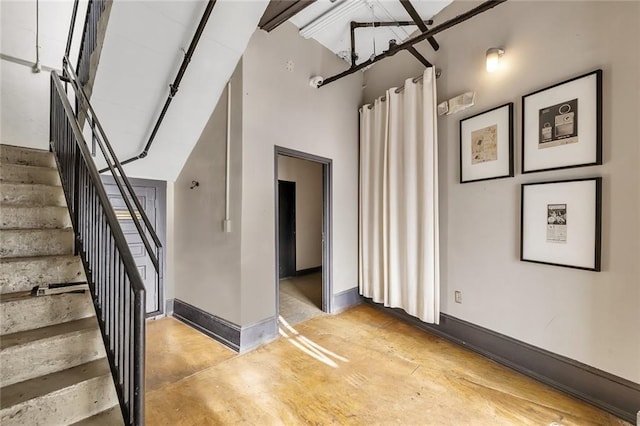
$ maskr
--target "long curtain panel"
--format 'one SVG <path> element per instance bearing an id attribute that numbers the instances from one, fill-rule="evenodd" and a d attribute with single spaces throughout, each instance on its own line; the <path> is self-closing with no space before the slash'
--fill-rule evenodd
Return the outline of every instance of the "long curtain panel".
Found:
<path id="1" fill-rule="evenodd" d="M 376 99 L 373 105 L 364 105 L 360 111 L 360 178 L 359 285 L 361 294 L 389 307 L 398 307 L 428 323 L 439 323 L 439 262 L 436 90 L 434 68 L 426 68 L 422 81 L 405 80 L 404 90 L 389 89 L 384 97 Z"/>

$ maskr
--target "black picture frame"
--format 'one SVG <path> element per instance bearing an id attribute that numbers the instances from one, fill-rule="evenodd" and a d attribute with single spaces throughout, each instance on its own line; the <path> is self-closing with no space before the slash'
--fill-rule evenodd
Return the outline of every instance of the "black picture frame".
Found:
<path id="1" fill-rule="evenodd" d="M 467 183 L 505 178 L 514 177 L 514 103 L 510 102 L 460 120 L 459 125 L 459 145 L 460 183 Z M 474 154 L 474 147 L 481 143 L 484 136 L 473 136 L 484 134 L 491 134 L 495 147 L 489 151 L 489 155 L 484 154 L 485 158 L 475 162 L 473 161 L 484 155 L 480 153 Z"/>
<path id="2" fill-rule="evenodd" d="M 602 193 L 602 177 L 585 178 L 527 183 L 521 184 L 520 257 L 521 261 L 599 272 L 601 268 Z M 561 222 L 551 222 L 549 218 L 558 212 L 562 212 L 557 217 L 563 218 Z M 557 261 L 549 260 L 556 256 Z"/>
<path id="3" fill-rule="evenodd" d="M 599 69 L 522 96 L 522 174 L 597 165 L 602 165 L 602 85 L 603 71 Z"/>

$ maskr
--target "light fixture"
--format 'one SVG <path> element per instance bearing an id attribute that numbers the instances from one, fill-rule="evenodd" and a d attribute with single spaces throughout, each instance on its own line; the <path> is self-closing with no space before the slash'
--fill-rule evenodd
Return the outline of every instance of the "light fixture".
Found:
<path id="1" fill-rule="evenodd" d="M 501 57 L 503 56 L 505 52 L 504 49 L 498 48 L 489 48 L 486 53 L 486 70 L 491 73 L 497 70 L 499 66 Z"/>
<path id="2" fill-rule="evenodd" d="M 343 0 L 335 6 L 300 29 L 299 34 L 303 37 L 307 39 L 318 33 L 320 31 L 330 25 L 345 17 L 365 4 L 365 0 Z"/>

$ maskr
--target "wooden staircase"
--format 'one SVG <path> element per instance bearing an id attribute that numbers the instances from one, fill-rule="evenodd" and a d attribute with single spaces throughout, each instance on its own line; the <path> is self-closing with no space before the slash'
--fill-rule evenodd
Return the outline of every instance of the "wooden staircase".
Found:
<path id="1" fill-rule="evenodd" d="M 84 282 L 85 278 L 80 259 L 73 255 L 73 231 L 53 153 L 0 144 L 0 422 L 3 426 L 16 425 L 122 425 L 123 421 L 103 343 L 89 292 L 41 296 L 32 296 L 31 288 L 44 284 Z"/>

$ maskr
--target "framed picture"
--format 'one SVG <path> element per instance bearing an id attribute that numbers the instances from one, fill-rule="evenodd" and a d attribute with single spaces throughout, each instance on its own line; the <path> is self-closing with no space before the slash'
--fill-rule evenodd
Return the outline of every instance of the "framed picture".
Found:
<path id="1" fill-rule="evenodd" d="M 592 72 L 526 95 L 522 97 L 522 142 L 522 172 L 526 173 L 602 164 L 602 69 Z"/>
<path id="2" fill-rule="evenodd" d="M 600 271 L 601 246 L 601 205 L 602 177 L 537 183 L 521 184 L 521 260 L 526 261 L 594 271 Z"/>
<path id="3" fill-rule="evenodd" d="M 514 175 L 513 146 L 513 103 L 509 103 L 461 120 L 460 121 L 460 182 L 464 183 L 515 176 Z"/>

